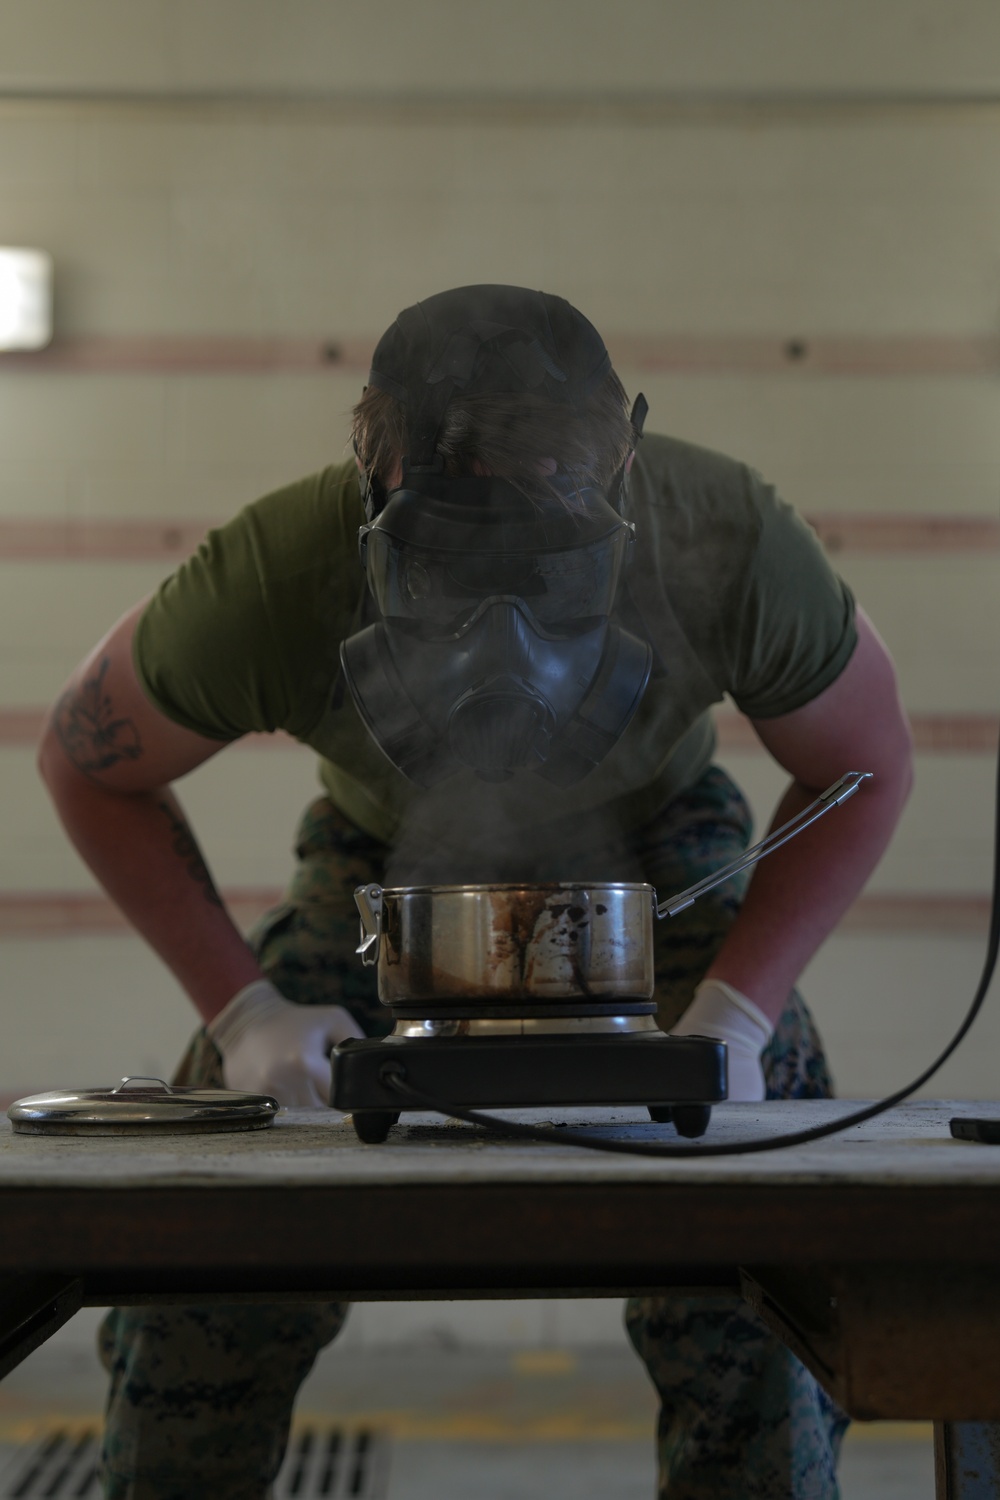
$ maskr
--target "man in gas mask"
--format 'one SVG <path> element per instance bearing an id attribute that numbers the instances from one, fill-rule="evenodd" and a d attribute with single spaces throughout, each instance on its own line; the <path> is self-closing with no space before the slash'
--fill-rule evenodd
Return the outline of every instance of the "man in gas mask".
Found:
<path id="1" fill-rule="evenodd" d="M 890 837 L 910 784 L 909 738 L 887 652 L 804 524 L 744 465 L 669 438 L 641 436 L 643 402 L 630 410 L 597 331 L 562 298 L 489 285 L 443 293 L 403 312 L 380 342 L 354 422 L 355 457 L 249 506 L 118 624 L 77 669 L 52 714 L 40 754 L 43 773 L 78 850 L 189 993 L 204 1018 L 177 1078 L 270 1092 L 292 1107 L 327 1101 L 330 1047 L 343 1038 L 386 1031 L 370 976 L 355 960 L 354 886 L 371 880 L 644 879 L 669 894 L 719 867 L 749 843 L 749 815 L 738 789 L 712 761 L 711 705 L 729 693 L 792 780 L 774 816 L 787 820 L 850 766 L 876 772 L 870 793 L 761 865 L 749 890 L 733 882 L 657 931 L 657 1002 L 661 1027 L 727 1041 L 731 1098 L 818 1097 L 831 1089 L 821 1043 L 794 981 L 859 890 Z M 109 1497 L 263 1496 L 279 1466 L 294 1395 L 320 1347 L 339 1330 L 346 1308 L 289 1305 L 113 1311 L 104 1328 L 104 1357 L 111 1372 L 104 1487 Z M 739 1303 L 665 1297 L 630 1302 L 627 1327 L 661 1394 L 660 1476 L 668 1500 L 832 1497 L 843 1419 L 805 1371 Z M 169 783 L 242 735 L 281 728 L 319 752 L 325 794 L 307 810 L 296 840 L 299 863 L 287 900 L 244 941 L 223 908 Z"/>
<path id="2" fill-rule="evenodd" d="M 627 468 L 642 422 L 625 422 L 624 400 L 597 332 L 557 298 L 514 299 L 506 288 L 473 288 L 436 297 L 401 315 L 375 351 L 369 391 L 357 412 L 367 524 L 361 531 L 362 557 L 379 622 L 345 641 L 341 654 L 349 685 L 369 731 L 390 760 L 417 785 L 435 785 L 465 766 L 481 779 L 498 783 L 527 768 L 554 786 L 571 787 L 586 777 L 617 743 L 640 702 L 650 674 L 651 648 L 612 619 L 636 530 L 623 516 Z M 372 431 L 393 407 L 406 414 L 398 480 L 390 495 L 367 453 Z M 580 441 L 596 437 L 586 411 L 601 391 L 611 400 L 603 453 Z M 475 400 L 490 404 L 475 424 Z"/>

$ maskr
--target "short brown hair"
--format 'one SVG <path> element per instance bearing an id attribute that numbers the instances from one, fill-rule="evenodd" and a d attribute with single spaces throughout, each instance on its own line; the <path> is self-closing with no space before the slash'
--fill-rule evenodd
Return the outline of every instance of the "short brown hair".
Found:
<path id="1" fill-rule="evenodd" d="M 436 445 L 449 475 L 460 476 L 477 472 L 477 466 L 531 494 L 545 493 L 544 462 L 554 459 L 561 470 L 606 488 L 635 445 L 637 436 L 631 424 L 627 396 L 616 373 L 612 369 L 596 390 L 578 407 L 533 394 L 455 394 L 448 405 Z M 354 448 L 365 467 L 385 481 L 406 453 L 406 419 L 401 403 L 381 389 L 369 385 L 352 411 Z"/>

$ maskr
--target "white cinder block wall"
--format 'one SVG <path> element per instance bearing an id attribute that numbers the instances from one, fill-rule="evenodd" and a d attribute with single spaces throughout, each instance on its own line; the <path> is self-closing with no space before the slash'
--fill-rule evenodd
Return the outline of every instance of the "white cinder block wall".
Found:
<path id="1" fill-rule="evenodd" d="M 609 338 L 627 388 L 648 394 L 651 424 L 748 458 L 808 514 L 856 522 L 887 515 L 896 527 L 880 551 L 848 524 L 837 561 L 896 653 L 907 706 L 926 721 L 912 807 L 870 890 L 895 901 L 895 925 L 845 926 L 805 976 L 845 1094 L 870 1095 L 900 1084 L 920 1068 L 967 1004 L 981 958 L 991 851 L 989 722 L 999 713 L 1000 221 L 1000 13 L 990 0 L 833 0 L 577 1 L 381 0 L 8 0 L 0 17 L 0 243 L 48 248 L 57 266 L 57 341 L 48 355 L 0 357 L 0 994 L 0 1092 L 168 1071 L 192 1024 L 188 1006 L 160 964 L 102 914 L 91 880 L 62 836 L 34 774 L 32 740 L 40 713 L 84 648 L 170 569 L 203 527 L 273 486 L 339 457 L 370 345 L 403 304 L 448 285 L 501 279 L 559 291 L 581 306 Z M 221 885 L 251 898 L 283 882 L 294 819 L 315 785 L 308 754 L 264 745 L 234 751 L 190 777 L 181 790 Z M 424 1334 L 537 1341 L 607 1337 L 618 1314 L 602 1305 L 509 1304 L 480 1312 L 362 1310 L 352 1338 Z M 1000 995 L 930 1093 L 997 1095 Z M 738 739 L 722 755 L 765 818 L 782 777 Z"/>

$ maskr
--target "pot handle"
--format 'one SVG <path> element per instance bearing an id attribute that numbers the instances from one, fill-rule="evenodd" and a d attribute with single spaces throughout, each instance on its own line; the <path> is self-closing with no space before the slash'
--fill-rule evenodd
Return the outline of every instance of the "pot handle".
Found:
<path id="1" fill-rule="evenodd" d="M 743 853 L 740 857 L 673 897 L 662 902 L 653 901 L 657 918 L 673 916 L 690 906 L 700 896 L 724 881 L 741 872 L 780 847 L 821 817 L 853 796 L 864 780 L 873 778 L 873 773 L 847 772 L 805 809 Z"/>
<path id="2" fill-rule="evenodd" d="M 375 966 L 378 962 L 381 943 L 383 911 L 383 891 L 380 885 L 373 883 L 359 886 L 355 889 L 354 898 L 360 914 L 360 941 L 356 951 L 365 966 Z"/>

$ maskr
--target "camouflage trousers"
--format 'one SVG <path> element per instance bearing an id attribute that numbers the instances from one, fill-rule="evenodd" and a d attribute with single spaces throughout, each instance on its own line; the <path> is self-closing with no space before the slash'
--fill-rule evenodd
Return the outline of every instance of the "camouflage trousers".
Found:
<path id="1" fill-rule="evenodd" d="M 111 1376 L 103 1461 L 104 1496 L 118 1500 L 266 1500 L 282 1460 L 296 1394 L 319 1350 L 337 1336 L 348 1306 L 285 1303 L 112 1309 L 101 1330 L 101 1357 Z M 659 1491 L 664 1500 L 837 1500 L 836 1459 L 846 1420 L 808 1373 L 737 1298 L 670 1295 L 629 1299 L 626 1328 L 659 1393 Z M 324 798 L 307 808 L 296 837 L 297 867 L 285 902 L 260 920 L 250 938 L 264 971 L 288 999 L 303 1004 L 342 1003 L 370 1036 L 390 1029 L 370 971 L 356 961 L 355 885 L 383 879 L 391 850 L 353 826 Z M 740 792 L 720 769 L 714 768 L 637 833 L 588 852 L 586 872 L 562 868 L 559 878 L 647 879 L 662 897 L 677 892 L 738 855 L 751 839 L 750 815 Z M 667 1030 L 686 1007 L 739 909 L 746 877 L 718 888 L 669 922 L 655 924 L 656 995 L 660 1025 Z M 820 1038 L 802 998 L 793 991 L 764 1058 L 769 1097 L 826 1097 L 832 1089 Z M 221 1083 L 220 1059 L 210 1040 L 199 1030 L 174 1076 L 177 1082 Z"/>

